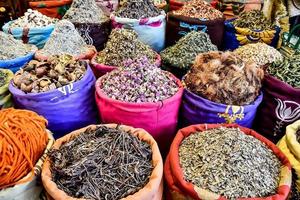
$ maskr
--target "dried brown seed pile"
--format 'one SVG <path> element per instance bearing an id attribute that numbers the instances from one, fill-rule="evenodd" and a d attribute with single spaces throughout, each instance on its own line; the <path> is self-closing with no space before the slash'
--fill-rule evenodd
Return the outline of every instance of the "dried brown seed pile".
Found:
<path id="1" fill-rule="evenodd" d="M 66 55 L 62 55 L 60 56 L 56 56 L 50 57 L 47 62 L 41 62 L 34 60 L 30 61 L 27 65 L 19 70 L 13 78 L 13 82 L 16 87 L 27 93 L 35 93 L 44 92 L 58 88 L 76 81 L 81 79 L 84 75 L 86 71 L 86 63 L 83 61 L 76 61 L 72 56 Z"/>
<path id="2" fill-rule="evenodd" d="M 151 48 L 151 47 L 138 40 L 138 34 L 134 30 L 122 29 L 114 29 L 111 33 L 108 41 L 105 48 L 100 52 L 98 54 L 96 61 L 103 64 L 107 65 L 116 66 L 120 66 L 124 60 L 125 61 L 129 59 L 133 59 L 145 56 L 147 57 L 149 61 L 155 63 L 157 55 Z"/>
<path id="3" fill-rule="evenodd" d="M 258 10 L 252 10 L 250 11 L 244 11 L 241 13 L 239 15 L 237 19 L 233 21 L 233 25 L 242 28 L 248 28 L 254 30 L 270 30 L 274 29 L 274 26 L 272 22 L 265 17 L 262 11 Z"/>
<path id="4" fill-rule="evenodd" d="M 33 45 L 25 44 L 21 41 L 23 40 L 16 40 L 12 35 L 4 33 L 5 32 L 0 31 L 0 60 L 4 60 L 13 59 L 24 56 L 30 53 L 30 52 L 34 52 L 38 49 Z"/>
<path id="5" fill-rule="evenodd" d="M 244 134 L 239 128 L 230 128 L 220 127 L 222 128 L 211 129 L 198 133 L 192 134 L 183 140 L 179 149 L 180 164 L 184 174 L 185 179 L 200 188 L 208 190 L 214 193 L 220 194 L 231 200 L 239 198 L 249 198 L 270 196 L 275 194 L 279 184 L 281 163 L 274 153 L 263 143 L 252 136 Z"/>
<path id="6" fill-rule="evenodd" d="M 180 15 L 188 17 L 201 19 L 204 20 L 213 20 L 221 18 L 223 18 L 223 13 L 218 10 L 214 8 L 208 3 L 202 0 L 192 0 L 188 2 L 185 5 L 178 10 L 174 11 L 171 12 L 176 15 Z"/>
<path id="7" fill-rule="evenodd" d="M 152 162 L 152 153 L 151 148 L 148 143 L 142 141 L 135 136 L 121 130 L 99 126 L 96 130 L 88 129 L 72 140 L 62 145 L 58 150 L 54 150 L 50 153 L 51 167 L 54 182 L 58 185 L 58 188 L 62 190 L 72 197 L 101 200 L 100 199 L 118 200 L 135 193 L 146 185 L 153 170 Z"/>
<path id="8" fill-rule="evenodd" d="M 257 67 L 256 63 L 246 63 L 240 58 L 232 52 L 219 52 L 212 52 L 200 54 L 196 57 L 194 64 L 190 70 L 186 75 L 183 81 L 187 89 L 196 94 L 214 102 L 232 105 L 238 105 L 240 106 L 252 103 L 257 97 L 259 95 L 262 84 L 261 82 L 264 76 L 263 70 Z"/>
<path id="9" fill-rule="evenodd" d="M 164 100 L 173 96 L 177 92 L 179 88 L 174 78 L 168 73 L 162 70 L 155 65 L 150 63 L 145 57 L 132 61 L 129 61 L 125 64 L 126 66 L 117 70 L 115 70 L 105 75 L 102 80 L 101 87 L 102 91 L 110 98 L 122 101 L 129 102 L 139 103 L 144 102 L 158 102 Z"/>

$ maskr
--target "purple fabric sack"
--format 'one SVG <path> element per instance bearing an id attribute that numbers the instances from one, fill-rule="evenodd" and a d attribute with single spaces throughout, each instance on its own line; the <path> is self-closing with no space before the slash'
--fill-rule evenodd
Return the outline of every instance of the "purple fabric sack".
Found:
<path id="1" fill-rule="evenodd" d="M 10 81 L 9 89 L 12 94 L 17 108 L 25 109 L 33 111 L 45 117 L 48 121 L 48 128 L 54 133 L 54 137 L 58 138 L 72 131 L 97 122 L 97 112 L 94 95 L 95 90 L 94 86 L 96 80 L 90 67 L 88 65 L 86 73 L 82 79 L 58 89 L 40 93 L 25 93 L 17 88 Z"/>
<path id="2" fill-rule="evenodd" d="M 263 86 L 264 96 L 262 104 L 259 106 L 257 114 L 254 125 L 254 129 L 275 143 L 277 143 L 285 134 L 285 130 L 286 126 L 300 119 L 300 88 L 294 88 L 290 85 L 270 75 L 266 75 L 264 81 Z"/>
<path id="3" fill-rule="evenodd" d="M 262 101 L 263 97 L 262 92 L 255 101 L 251 104 L 244 106 L 235 106 L 218 103 L 213 102 L 209 100 L 199 96 L 193 93 L 186 89 L 185 88 L 183 96 L 183 100 L 181 108 L 181 121 L 183 126 L 187 126 L 195 124 L 214 123 L 235 123 L 244 127 L 251 128 L 256 114 L 257 108 Z"/>

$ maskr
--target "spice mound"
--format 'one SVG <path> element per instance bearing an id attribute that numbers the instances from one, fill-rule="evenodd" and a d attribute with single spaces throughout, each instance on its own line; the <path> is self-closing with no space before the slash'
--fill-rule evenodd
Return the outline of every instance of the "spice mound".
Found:
<path id="1" fill-rule="evenodd" d="M 115 13 L 116 16 L 119 17 L 134 19 L 139 19 L 153 17 L 159 16 L 161 13 L 161 12 L 155 5 L 153 1 L 154 0 L 127 0 L 129 1 L 125 1 L 122 6 L 118 8 L 118 9 Z"/>
<path id="2" fill-rule="evenodd" d="M 300 55 L 294 55 L 290 57 L 284 57 L 283 61 L 275 62 L 270 65 L 267 70 L 267 71 L 270 75 L 274 76 L 280 80 L 292 86 L 293 87 L 300 88 L 300 67 L 299 69 L 300 63 Z"/>
<path id="3" fill-rule="evenodd" d="M 274 153 L 263 143 L 252 136 L 244 134 L 239 128 L 230 128 L 220 127 L 222 128 L 210 129 L 205 131 L 192 134 L 183 140 L 179 149 L 180 164 L 183 171 L 185 180 L 191 182 L 198 187 L 223 196 L 231 200 L 239 198 L 249 198 L 270 196 L 275 194 L 279 184 L 281 163 Z"/>
<path id="4" fill-rule="evenodd" d="M 148 182 L 153 169 L 152 162 L 152 152 L 148 143 L 142 141 L 135 136 L 124 131 L 103 126 L 100 126 L 95 129 L 88 128 L 86 131 L 80 134 L 74 139 L 65 143 L 58 149 L 54 149 L 49 155 L 51 163 L 51 169 L 53 181 L 57 184 L 58 188 L 62 190 L 72 197 L 91 199 L 106 199 L 117 200 L 135 193 L 145 186 Z"/>
<path id="5" fill-rule="evenodd" d="M 0 60 L 6 60 L 13 59 L 24 56 L 32 52 L 35 52 L 37 49 L 38 48 L 33 45 L 25 44 L 20 40 L 16 40 L 12 35 L 4 33 L 5 32 L 0 31 Z"/>
<path id="6" fill-rule="evenodd" d="M 126 67 L 115 70 L 103 76 L 101 84 L 101 88 L 104 93 L 110 98 L 122 101 L 129 102 L 137 103 L 146 102 L 158 102 L 164 100 L 173 96 L 179 89 L 175 79 L 168 73 L 162 70 L 155 65 L 150 63 L 145 57 L 132 61 L 129 61 L 123 65 L 128 65 Z"/>
<path id="7" fill-rule="evenodd" d="M 245 62 L 254 62 L 258 64 L 259 66 L 263 66 L 277 61 L 282 61 L 283 58 L 280 52 L 274 48 L 264 43 L 255 43 L 251 44 L 248 44 L 240 47 L 233 52 L 235 53 L 241 57 Z"/>
<path id="8" fill-rule="evenodd" d="M 218 10 L 214 8 L 208 3 L 202 0 L 192 0 L 188 2 L 184 4 L 185 5 L 178 10 L 174 11 L 171 12 L 175 15 L 179 15 L 188 17 L 193 18 L 197 18 L 201 20 L 213 20 L 223 18 L 223 13 Z"/>
<path id="9" fill-rule="evenodd" d="M 216 51 L 218 50 L 216 46 L 212 44 L 208 34 L 207 34 L 203 32 L 191 31 L 193 32 L 190 32 L 179 40 L 174 46 L 169 47 L 160 53 L 161 57 L 164 64 L 168 64 L 175 67 L 182 68 L 189 68 L 193 63 L 196 57 L 199 53 L 202 53 L 212 51 Z"/>
<path id="10" fill-rule="evenodd" d="M 134 30 L 122 29 L 113 29 L 110 35 L 107 43 L 105 49 L 98 53 L 96 60 L 97 62 L 102 64 L 114 66 L 118 66 L 122 64 L 122 62 L 128 59 L 133 59 L 141 57 L 146 56 L 150 62 L 155 63 L 157 55 L 151 48 L 151 47 L 138 40 L 138 34 Z"/>
<path id="11" fill-rule="evenodd" d="M 30 61 L 27 65 L 19 70 L 15 75 L 13 82 L 16 87 L 27 93 L 38 93 L 56 89 L 82 79 L 85 74 L 86 70 L 86 61 L 76 61 L 72 56 L 68 55 L 62 55 L 60 56 L 53 56 L 49 58 L 47 62 L 41 62 L 34 60 Z"/>
<path id="12" fill-rule="evenodd" d="M 95 1 L 96 0 L 73 0 L 73 2 L 71 6 L 62 19 L 66 19 L 74 23 L 74 22 L 79 23 L 101 23 L 107 21 L 108 19 L 105 15 L 103 11 L 98 7 Z"/>
<path id="13" fill-rule="evenodd" d="M 54 30 L 51 34 L 43 49 L 39 51 L 44 55 L 47 56 L 65 54 L 69 54 L 73 56 L 77 56 L 81 54 L 86 53 L 88 49 L 88 47 L 84 40 L 77 31 L 74 26 L 70 21 L 66 20 L 60 20 L 56 25 Z"/>
<path id="14" fill-rule="evenodd" d="M 259 95 L 262 84 L 262 80 L 264 76 L 263 70 L 257 67 L 256 63 L 246 63 L 232 52 L 211 52 L 200 54 L 196 57 L 194 65 L 186 75 L 183 81 L 187 89 L 196 94 L 215 102 L 230 105 L 236 105 L 240 106 L 252 103 L 257 97 Z"/>
<path id="15" fill-rule="evenodd" d="M 270 30 L 274 29 L 274 26 L 272 22 L 264 16 L 263 12 L 259 10 L 253 10 L 249 11 L 244 11 L 241 13 L 240 14 L 237 19 L 233 21 L 233 25 L 237 27 L 244 28 L 248 28 L 254 30 Z"/>
<path id="16" fill-rule="evenodd" d="M 36 10 L 28 9 L 27 12 L 24 13 L 24 16 L 20 17 L 16 20 L 11 23 L 9 27 L 11 28 L 15 28 L 19 27 L 24 28 L 26 27 L 29 28 L 44 27 L 55 24 L 58 20 L 53 18 L 47 17 L 49 16 L 44 15 Z"/>

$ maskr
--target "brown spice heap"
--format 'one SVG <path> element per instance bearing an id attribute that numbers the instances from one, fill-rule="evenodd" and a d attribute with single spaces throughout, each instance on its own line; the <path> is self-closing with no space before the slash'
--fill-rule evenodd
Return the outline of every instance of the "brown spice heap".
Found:
<path id="1" fill-rule="evenodd" d="M 194 65 L 184 78 L 184 83 L 187 89 L 196 94 L 214 102 L 232 105 L 238 105 L 240 106 L 252 103 L 257 97 L 259 95 L 262 84 L 261 82 L 264 76 L 263 70 L 257 67 L 256 63 L 245 63 L 242 59 L 232 52 L 220 52 L 216 51 L 207 53 L 200 54 L 196 57 Z"/>

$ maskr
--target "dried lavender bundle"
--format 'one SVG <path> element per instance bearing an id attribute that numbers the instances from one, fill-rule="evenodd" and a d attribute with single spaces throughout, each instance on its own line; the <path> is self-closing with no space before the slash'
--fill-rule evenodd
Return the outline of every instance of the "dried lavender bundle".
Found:
<path id="1" fill-rule="evenodd" d="M 115 12 L 115 15 L 118 17 L 134 19 L 139 19 L 153 17 L 159 16 L 161 14 L 161 10 L 158 9 L 155 5 L 153 1 L 154 0 L 127 0 L 122 4 L 124 5 L 120 6 Z"/>
<path id="2" fill-rule="evenodd" d="M 208 190 L 214 193 L 220 194 L 231 200 L 242 198 L 266 197 L 275 194 L 279 184 L 281 163 L 274 153 L 263 143 L 252 136 L 244 134 L 239 128 L 230 128 L 220 127 L 222 128 L 211 129 L 198 133 L 193 134 L 183 140 L 179 149 L 180 164 L 184 174 L 185 179 L 200 188 Z"/>
<path id="3" fill-rule="evenodd" d="M 95 1 L 96 0 L 73 0 L 73 2 L 71 6 L 62 19 L 66 19 L 74 23 L 102 23 L 108 20 L 104 13 L 97 5 Z"/>
<path id="4" fill-rule="evenodd" d="M 86 42 L 84 40 L 77 31 L 74 26 L 70 21 L 66 20 L 60 20 L 56 25 L 54 30 L 50 36 L 44 47 L 40 52 L 44 55 L 48 56 L 64 54 L 69 54 L 73 56 L 77 56 L 81 54 L 86 52 L 88 49 Z"/>
<path id="5" fill-rule="evenodd" d="M 135 193 L 147 184 L 153 169 L 152 162 L 152 152 L 149 144 L 140 140 L 135 136 L 121 130 L 100 126 L 94 130 L 88 129 L 79 135 L 74 139 L 64 144 L 57 150 L 52 150 L 49 155 L 51 162 L 51 169 L 53 177 L 53 181 L 57 184 L 58 188 L 62 190 L 72 197 L 78 198 L 95 199 L 99 200 L 104 199 L 117 200 Z"/>
<path id="6" fill-rule="evenodd" d="M 208 34 L 207 34 L 203 32 L 191 31 L 193 32 L 190 32 L 179 40 L 175 45 L 167 48 L 160 53 L 163 63 L 176 67 L 183 68 L 189 68 L 193 63 L 196 57 L 199 53 L 202 53 L 212 51 L 216 51 L 218 50 L 216 46 L 212 44 Z"/>
<path id="7" fill-rule="evenodd" d="M 6 83 L 7 75 L 8 74 L 0 70 L 0 87 L 4 86 Z"/>
<path id="8" fill-rule="evenodd" d="M 196 94 L 215 102 L 230 105 L 236 105 L 240 106 L 252 103 L 257 97 L 259 95 L 262 84 L 262 80 L 264 76 L 264 72 L 254 63 L 246 63 L 232 52 L 210 52 L 208 53 L 199 54 L 196 58 L 194 64 L 190 70 L 185 76 L 183 81 L 187 89 Z"/>
<path id="9" fill-rule="evenodd" d="M 24 56 L 30 53 L 30 52 L 34 52 L 38 49 L 33 45 L 25 44 L 20 40 L 16 40 L 12 35 L 4 33 L 5 32 L 0 31 L 0 60 L 4 60 L 13 59 Z"/>
<path id="10" fill-rule="evenodd" d="M 117 70 L 115 70 L 107 74 L 102 78 L 101 87 L 102 91 L 110 98 L 122 101 L 129 102 L 139 103 L 144 102 L 158 102 L 164 100 L 173 96 L 177 92 L 179 88 L 174 78 L 170 74 L 163 71 L 155 65 L 150 63 L 145 57 L 132 61 L 129 61 L 125 64 L 126 66 Z"/>
<path id="11" fill-rule="evenodd" d="M 252 10 L 250 11 L 244 11 L 241 13 L 239 15 L 237 19 L 233 21 L 233 25 L 242 28 L 248 28 L 254 30 L 270 30 L 274 29 L 274 25 L 270 20 L 265 17 L 262 11 L 258 10 Z"/>
<path id="12" fill-rule="evenodd" d="M 106 46 L 98 55 L 96 59 L 97 62 L 103 64 L 115 66 L 118 66 L 122 64 L 122 62 L 128 59 L 133 59 L 141 57 L 146 56 L 150 62 L 155 63 L 157 54 L 151 49 L 151 47 L 138 40 L 138 34 L 134 30 L 124 29 L 113 29 L 106 44 Z"/>
<path id="13" fill-rule="evenodd" d="M 264 43 L 255 43 L 251 44 L 248 44 L 240 47 L 233 52 L 235 53 L 241 57 L 245 62 L 254 62 L 260 66 L 263 66 L 274 62 L 278 62 L 282 61 L 283 58 L 280 52 L 274 48 Z"/>

